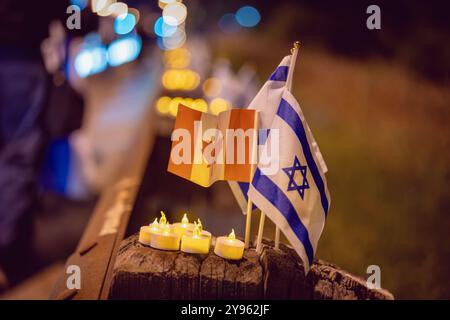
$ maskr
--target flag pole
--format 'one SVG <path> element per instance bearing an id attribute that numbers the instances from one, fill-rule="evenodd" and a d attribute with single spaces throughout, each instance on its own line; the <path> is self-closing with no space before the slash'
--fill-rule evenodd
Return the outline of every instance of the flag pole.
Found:
<path id="1" fill-rule="evenodd" d="M 245 238 L 245 249 L 248 249 L 249 247 L 250 240 L 251 224 L 252 209 L 253 205 L 252 201 L 249 198 L 247 204 L 246 219 Z M 251 169 L 251 177 L 253 177 L 254 171 L 254 164 L 252 164 Z"/>
<path id="2" fill-rule="evenodd" d="M 295 41 L 291 50 L 292 55 L 287 78 L 286 85 L 289 92 L 292 88 L 292 83 L 293 75 L 297 58 L 298 50 L 300 46 L 300 41 Z M 262 246 L 262 240 L 265 218 L 265 213 L 261 212 L 259 227 L 257 239 L 256 251 L 261 254 Z M 275 232 L 275 249 L 279 249 L 280 230 L 278 225 L 276 225 Z"/>
<path id="3" fill-rule="evenodd" d="M 280 230 L 278 226 L 276 224 L 275 235 L 275 250 L 278 250 L 279 249 L 280 235 Z"/>
<path id="4" fill-rule="evenodd" d="M 261 253 L 262 249 L 262 239 L 264 227 L 265 219 L 265 213 L 262 211 L 261 210 L 260 219 L 258 232 L 257 241 L 256 252 L 259 253 Z"/>
<path id="5" fill-rule="evenodd" d="M 253 137 L 251 161 L 250 177 L 250 184 L 254 174 L 257 163 L 258 152 L 257 148 L 258 144 L 258 128 L 259 128 L 258 124 L 259 118 L 257 113 L 255 120 Z M 250 245 L 251 222 L 253 205 L 252 201 L 248 198 L 247 204 L 246 217 L 246 223 L 244 243 L 245 245 L 245 249 L 248 249 Z"/>
<path id="6" fill-rule="evenodd" d="M 292 55 L 287 78 L 286 83 L 287 90 L 290 92 L 292 90 L 292 86 L 293 76 L 297 58 L 298 52 L 300 47 L 300 43 L 299 41 L 295 41 L 293 45 L 293 48 L 291 48 L 291 55 Z"/>

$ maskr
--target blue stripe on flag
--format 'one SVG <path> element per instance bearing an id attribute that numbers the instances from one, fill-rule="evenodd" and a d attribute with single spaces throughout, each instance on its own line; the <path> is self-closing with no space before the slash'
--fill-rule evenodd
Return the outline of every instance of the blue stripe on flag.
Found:
<path id="1" fill-rule="evenodd" d="M 256 190 L 270 202 L 286 219 L 290 227 L 302 244 L 308 257 L 309 264 L 312 265 L 314 253 L 309 237 L 308 231 L 299 218 L 296 211 L 291 202 L 279 187 L 266 176 L 261 174 L 261 171 L 257 167 L 252 183 Z"/>
<path id="2" fill-rule="evenodd" d="M 278 81 L 286 81 L 287 79 L 288 71 L 289 67 L 287 66 L 279 66 L 272 74 L 269 79 L 269 80 Z"/>
<path id="3" fill-rule="evenodd" d="M 238 182 L 238 184 L 247 202 L 248 200 L 248 195 L 247 195 L 249 187 L 249 183 L 242 182 Z"/>
<path id="4" fill-rule="evenodd" d="M 326 217 L 328 213 L 329 204 L 327 196 L 326 196 L 324 183 L 320 174 L 317 166 L 312 155 L 310 148 L 302 122 L 298 114 L 286 100 L 282 99 L 281 100 L 277 113 L 277 115 L 281 118 L 290 126 L 297 136 L 301 143 L 304 155 L 316 185 L 320 194 L 321 201 Z"/>
<path id="5" fill-rule="evenodd" d="M 241 190 L 246 202 L 248 202 L 248 195 L 249 183 L 243 182 L 238 182 L 238 183 L 240 190 Z M 252 211 L 256 209 L 257 208 L 253 203 L 252 206 Z"/>

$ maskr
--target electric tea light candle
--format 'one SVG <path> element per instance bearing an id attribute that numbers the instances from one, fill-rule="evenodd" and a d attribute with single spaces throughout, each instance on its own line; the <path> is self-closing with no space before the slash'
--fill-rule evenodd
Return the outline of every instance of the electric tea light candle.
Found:
<path id="1" fill-rule="evenodd" d="M 242 259 L 244 250 L 245 243 L 235 238 L 234 228 L 232 231 L 228 237 L 225 236 L 217 238 L 214 253 L 219 256 L 225 259 L 234 260 L 238 260 Z"/>
<path id="2" fill-rule="evenodd" d="M 139 237 L 138 241 L 143 244 L 148 245 L 152 244 L 151 243 L 151 237 L 153 233 L 155 233 L 160 232 L 165 225 L 167 221 L 165 215 L 163 211 L 161 211 L 161 216 L 160 221 L 159 223 L 157 217 L 150 226 L 142 226 L 140 229 Z"/>
<path id="3" fill-rule="evenodd" d="M 178 234 L 174 233 L 168 221 L 167 221 L 161 231 L 155 233 L 151 233 L 151 239 L 150 246 L 157 249 L 172 251 L 177 251 L 180 247 L 180 237 Z"/>
<path id="4" fill-rule="evenodd" d="M 185 213 L 181 221 L 181 223 L 177 223 L 173 224 L 174 232 L 180 236 L 180 237 L 187 234 L 188 232 L 192 232 L 194 229 L 195 225 L 192 223 L 190 223 L 186 213 Z"/>
<path id="5" fill-rule="evenodd" d="M 200 228 L 198 224 L 194 223 L 195 226 L 192 235 L 188 234 L 182 236 L 181 243 L 181 251 L 189 253 L 206 254 L 209 252 L 210 246 L 211 238 L 206 235 L 202 235 Z"/>

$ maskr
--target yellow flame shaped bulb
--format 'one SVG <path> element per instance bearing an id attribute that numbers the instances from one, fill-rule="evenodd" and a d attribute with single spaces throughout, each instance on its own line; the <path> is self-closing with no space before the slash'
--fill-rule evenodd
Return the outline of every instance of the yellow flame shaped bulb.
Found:
<path id="1" fill-rule="evenodd" d="M 186 234 L 193 231 L 194 229 L 194 224 L 189 222 L 189 220 L 186 213 L 185 213 L 181 221 L 181 223 L 175 223 L 173 226 L 175 234 L 176 232 L 181 237 Z"/>
<path id="2" fill-rule="evenodd" d="M 195 238 L 199 238 L 201 234 L 201 231 L 199 226 L 195 221 L 194 224 L 195 226 L 193 232 L 193 237 Z"/>
<path id="3" fill-rule="evenodd" d="M 226 239 L 230 242 L 233 242 L 236 238 L 235 233 L 233 228 L 232 231 L 228 236 L 228 239 Z"/>
<path id="4" fill-rule="evenodd" d="M 161 215 L 160 220 L 159 218 L 159 223 L 162 227 L 163 226 L 167 223 L 167 220 L 164 212 L 162 211 L 160 211 Z"/>
<path id="5" fill-rule="evenodd" d="M 204 236 L 211 238 L 212 237 L 211 233 L 203 229 L 203 227 L 202 223 L 200 219 L 198 219 L 197 222 L 198 227 L 199 227 L 200 233 L 203 237 Z"/>
<path id="6" fill-rule="evenodd" d="M 156 217 L 155 219 L 151 225 L 151 227 L 152 231 L 157 232 L 155 231 L 159 231 L 159 225 L 158 220 Z"/>

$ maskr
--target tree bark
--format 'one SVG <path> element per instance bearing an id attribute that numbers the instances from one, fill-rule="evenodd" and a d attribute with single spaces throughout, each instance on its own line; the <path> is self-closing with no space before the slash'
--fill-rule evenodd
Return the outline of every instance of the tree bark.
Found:
<path id="1" fill-rule="evenodd" d="M 110 290 L 109 299 L 179 299 L 183 300 L 202 299 L 350 299 L 393 299 L 393 294 L 383 289 L 369 289 L 363 279 L 350 274 L 336 266 L 317 259 L 312 266 L 309 273 L 305 276 L 302 262 L 293 249 L 280 243 L 280 250 L 273 249 L 270 242 L 266 241 L 261 255 L 257 254 L 254 249 L 246 250 L 242 261 L 229 261 L 215 255 L 212 248 L 207 256 L 158 250 L 139 244 L 137 234 L 122 241 L 113 270 L 113 278 Z"/>

